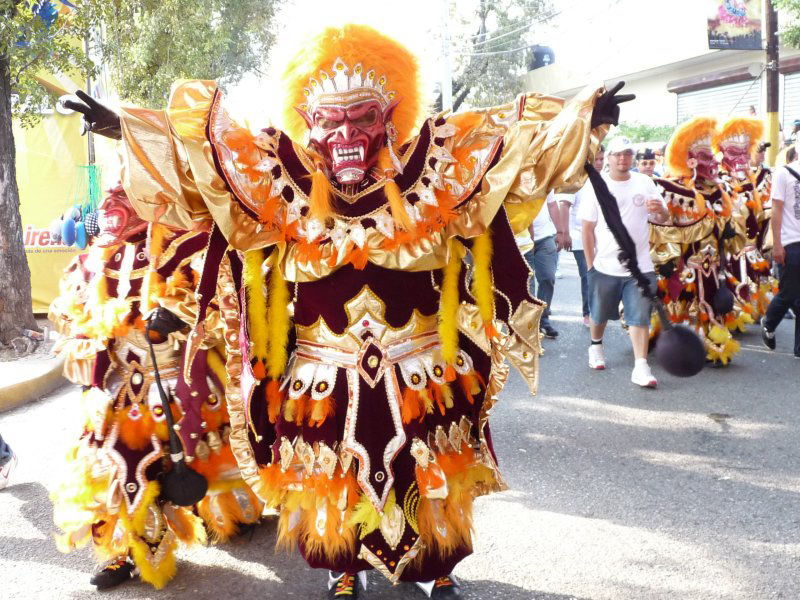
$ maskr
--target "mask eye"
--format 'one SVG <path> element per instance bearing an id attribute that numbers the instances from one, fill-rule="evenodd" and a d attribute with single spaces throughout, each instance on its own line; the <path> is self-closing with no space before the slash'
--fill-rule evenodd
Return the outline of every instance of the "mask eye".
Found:
<path id="1" fill-rule="evenodd" d="M 375 124 L 377 121 L 377 111 L 373 108 L 368 111 L 367 113 L 357 118 L 352 121 L 354 125 L 365 126 L 369 126 Z"/>
<path id="2" fill-rule="evenodd" d="M 333 129 L 339 127 L 343 122 L 335 120 L 324 117 L 318 117 L 316 121 L 317 126 L 323 129 Z"/>

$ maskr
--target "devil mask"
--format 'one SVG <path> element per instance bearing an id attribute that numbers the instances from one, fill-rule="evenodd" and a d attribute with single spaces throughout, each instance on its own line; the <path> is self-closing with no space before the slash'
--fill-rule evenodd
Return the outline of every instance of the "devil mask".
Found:
<path id="1" fill-rule="evenodd" d="M 99 233 L 97 237 L 97 243 L 101 246 L 107 246 L 125 241 L 137 234 L 146 230 L 147 222 L 141 219 L 135 212 L 122 186 L 118 186 L 110 191 L 98 210 L 98 223 Z"/>

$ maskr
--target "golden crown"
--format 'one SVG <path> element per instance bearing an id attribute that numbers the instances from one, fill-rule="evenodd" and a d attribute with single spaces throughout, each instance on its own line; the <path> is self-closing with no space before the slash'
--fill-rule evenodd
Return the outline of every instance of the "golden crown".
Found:
<path id="1" fill-rule="evenodd" d="M 389 105 L 396 95 L 394 91 L 386 90 L 387 80 L 385 75 L 378 76 L 374 69 L 365 70 L 360 62 L 351 68 L 339 57 L 334 62 L 330 72 L 323 70 L 319 71 L 319 76 L 310 78 L 307 85 L 303 90 L 306 101 L 297 107 L 308 112 L 321 105 L 346 107 L 354 103 L 372 99 L 378 101 L 384 110 Z"/>

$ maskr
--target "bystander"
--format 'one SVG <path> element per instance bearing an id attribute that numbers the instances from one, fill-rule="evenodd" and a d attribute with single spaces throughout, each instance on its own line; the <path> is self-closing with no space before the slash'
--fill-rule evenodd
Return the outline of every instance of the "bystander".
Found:
<path id="1" fill-rule="evenodd" d="M 578 214 L 582 221 L 583 246 L 588 270 L 588 281 L 591 343 L 589 349 L 589 366 L 600 371 L 606 366 L 602 343 L 607 321 L 620 319 L 619 304 L 623 304 L 634 354 L 635 362 L 631 377 L 631 382 L 644 387 L 656 387 L 657 381 L 650 369 L 647 360 L 651 303 L 640 291 L 633 277 L 619 259 L 620 249 L 605 221 L 593 190 L 581 202 Z M 655 287 L 656 278 L 649 248 L 649 220 L 664 221 L 668 218 L 667 208 L 653 181 L 645 175 L 631 172 L 633 160 L 633 147 L 627 138 L 617 137 L 609 144 L 607 157 L 608 171 L 603 178 L 616 199 L 623 222 L 635 244 L 637 259 L 641 270 Z"/>
<path id="2" fill-rule="evenodd" d="M 17 457 L 11 449 L 9 445 L 4 441 L 0 434 L 0 489 L 6 488 L 11 473 L 15 467 L 17 462 Z"/>
<path id="3" fill-rule="evenodd" d="M 572 252 L 577 266 L 581 284 L 582 310 L 583 322 L 586 327 L 590 326 L 588 285 L 587 268 L 582 239 L 582 225 L 578 212 L 582 199 L 588 194 L 593 194 L 591 183 L 587 180 L 583 187 L 575 194 L 564 194 L 559 197 L 559 210 L 562 223 L 568 223 L 568 227 L 560 242 L 561 247 Z M 602 144 L 595 155 L 593 165 L 598 172 L 602 172 L 604 163 L 604 148 Z"/>
<path id="4" fill-rule="evenodd" d="M 558 332 L 552 325 L 550 321 L 550 306 L 553 297 L 558 259 L 558 252 L 560 248 L 557 244 L 556 237 L 561 232 L 566 228 L 562 227 L 555 194 L 551 191 L 546 200 L 546 206 L 541 209 L 528 231 L 517 236 L 517 243 L 527 262 L 534 272 L 534 277 L 530 280 L 531 294 L 547 304 L 541 319 L 540 326 L 542 332 L 546 338 L 553 339 L 558 338 Z M 533 248 L 526 251 L 528 240 L 533 240 Z"/>
<path id="5" fill-rule="evenodd" d="M 800 161 L 796 156 L 794 161 L 776 170 L 772 184 L 771 198 L 772 204 L 772 222 L 773 246 L 772 253 L 774 261 L 780 266 L 779 290 L 770 303 L 761 322 L 763 343 L 772 350 L 776 348 L 775 331 L 789 310 L 793 309 L 796 317 L 800 317 Z M 794 320 L 794 356 L 800 358 L 800 318 Z"/>
<path id="6" fill-rule="evenodd" d="M 653 150 L 649 148 L 646 148 L 638 153 L 637 154 L 637 172 L 638 172 L 652 178 L 657 164 L 656 156 Z"/>

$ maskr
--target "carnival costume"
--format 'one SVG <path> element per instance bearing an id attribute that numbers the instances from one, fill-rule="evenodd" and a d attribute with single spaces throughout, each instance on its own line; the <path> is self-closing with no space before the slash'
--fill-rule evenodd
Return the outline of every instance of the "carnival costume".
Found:
<path id="1" fill-rule="evenodd" d="M 659 293 L 671 321 L 676 323 L 689 322 L 704 340 L 708 359 L 717 364 L 727 364 L 739 348 L 726 325 L 726 319 L 733 309 L 732 295 L 725 269 L 727 247 L 735 233 L 732 224 L 733 209 L 730 191 L 724 183 L 718 180 L 718 164 L 714 157 L 712 139 L 716 132 L 716 121 L 711 118 L 694 118 L 678 128 L 671 138 L 666 151 L 667 177 L 654 179 L 667 203 L 671 218 L 668 224 L 651 223 L 651 254 L 659 276 Z"/>
<path id="2" fill-rule="evenodd" d="M 161 589 L 176 571 L 174 551 L 178 540 L 188 544 L 206 541 L 206 529 L 215 540 L 226 540 L 240 525 L 257 522 L 263 505 L 241 478 L 228 441 L 230 430 L 224 395 L 224 358 L 214 346 L 214 336 L 210 336 L 191 366 L 192 388 L 188 387 L 181 370 L 185 336 L 179 330 L 196 315 L 194 288 L 209 234 L 170 230 L 162 225 L 150 225 L 135 216 L 121 187 L 113 190 L 100 209 L 101 233 L 86 254 L 78 256 L 67 268 L 58 298 L 52 304 L 50 317 L 63 335 L 57 347 L 65 358 L 64 373 L 70 381 L 83 385 L 84 431 L 78 443 L 68 454 L 65 482 L 53 494 L 55 522 L 64 533 L 58 537 L 60 550 L 67 551 L 91 541 L 101 564 L 92 582 L 102 589 L 129 579 L 135 567 L 142 579 Z M 154 384 L 154 367 L 147 346 L 144 317 L 154 310 L 171 326 L 155 328 L 163 334 L 154 346 L 163 385 L 170 390 L 171 407 L 190 466 L 209 480 L 208 494 L 195 506 L 199 517 L 189 508 L 179 507 L 160 498 L 160 478 L 169 467 L 165 408 Z M 217 310 L 210 310 L 205 322 L 209 331 L 222 331 Z"/>
<path id="3" fill-rule="evenodd" d="M 143 218 L 186 228 L 214 225 L 199 292 L 204 298 L 217 292 L 224 322 L 233 446 L 243 474 L 258 495 L 280 510 L 279 542 L 298 546 L 311 566 L 330 569 L 334 595 L 352 598 L 357 592 L 356 574 L 374 567 L 394 583 L 414 580 L 433 598 L 459 597 L 450 572 L 471 550 L 472 506 L 475 496 L 504 488 L 493 450 L 487 417 L 507 377 L 506 357 L 536 392 L 541 303 L 527 294 L 529 272 L 513 240 L 512 222 L 517 231 L 531 222 L 550 188 L 574 189 L 583 182 L 584 166 L 627 98 L 591 88 L 566 107 L 559 99 L 532 94 L 500 107 L 425 119 L 416 60 L 403 46 L 368 27 L 349 25 L 328 29 L 307 44 L 286 68 L 285 132 L 271 127 L 256 135 L 232 121 L 221 106 L 222 96 L 213 81 L 178 81 L 165 111 L 126 108 L 117 122 L 106 108 L 82 94 L 85 104 L 72 103 L 95 129 L 123 137 L 126 190 Z M 201 322 L 190 337 L 190 348 L 200 343 L 205 332 Z M 466 268 L 463 257 L 469 249 L 474 267 Z"/>
<path id="4" fill-rule="evenodd" d="M 716 134 L 713 141 L 714 150 L 722 153 L 721 177 L 732 190 L 733 208 L 733 223 L 737 234 L 728 247 L 728 273 L 734 288 L 738 314 L 728 322 L 729 329 L 745 330 L 743 326 L 758 321 L 765 312 L 776 282 L 770 273 L 770 263 L 765 256 L 771 246 L 771 238 L 768 234 L 771 212 L 770 192 L 771 184 L 771 171 L 761 165 L 751 168 L 751 158 L 764 133 L 763 122 L 754 118 L 738 117 L 729 120 Z"/>

